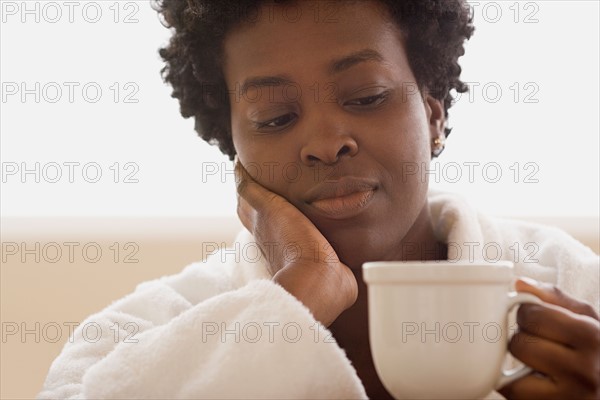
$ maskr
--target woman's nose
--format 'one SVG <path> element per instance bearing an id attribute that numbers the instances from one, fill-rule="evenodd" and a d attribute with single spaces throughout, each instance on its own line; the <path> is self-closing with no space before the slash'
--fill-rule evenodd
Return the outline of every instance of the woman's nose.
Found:
<path id="1" fill-rule="evenodd" d="M 342 157 L 352 157 L 358 153 L 358 145 L 345 124 L 322 121 L 318 124 L 313 124 L 307 128 L 311 130 L 305 137 L 306 139 L 301 151 L 301 159 L 304 164 L 308 166 L 313 166 L 318 163 L 329 165 L 337 163 Z"/>

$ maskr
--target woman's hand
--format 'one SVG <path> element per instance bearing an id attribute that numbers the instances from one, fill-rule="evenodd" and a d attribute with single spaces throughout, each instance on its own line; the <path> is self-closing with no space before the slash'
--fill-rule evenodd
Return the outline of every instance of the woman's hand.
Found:
<path id="1" fill-rule="evenodd" d="M 517 315 L 517 321 L 520 331 L 514 335 L 509 346 L 510 352 L 518 359 L 539 373 L 531 374 L 503 387 L 499 392 L 509 399 L 600 399 L 600 324 L 597 314 L 589 304 L 581 302 L 567 295 L 554 286 L 529 279 L 523 279 L 516 282 L 516 291 L 533 293 L 549 305 L 524 304 L 520 306 Z"/>
<path id="2" fill-rule="evenodd" d="M 254 180 L 237 160 L 235 167 L 238 197 L 238 215 L 242 223 L 254 236 L 265 257 L 274 280 L 300 301 L 312 312 L 314 317 L 325 326 L 329 326 L 343 311 L 353 305 L 358 295 L 357 283 L 351 270 L 341 262 L 331 245 L 310 220 L 286 199 L 267 189 Z"/>

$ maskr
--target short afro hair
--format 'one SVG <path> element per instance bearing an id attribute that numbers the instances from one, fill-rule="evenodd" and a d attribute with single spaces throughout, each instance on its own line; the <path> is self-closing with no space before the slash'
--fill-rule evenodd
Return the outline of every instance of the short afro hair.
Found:
<path id="1" fill-rule="evenodd" d="M 264 0 L 225 1 L 221 0 L 155 0 L 154 7 L 162 18 L 162 24 L 173 31 L 167 46 L 158 51 L 166 65 L 161 70 L 162 79 L 173 87 L 172 97 L 179 99 L 181 115 L 185 118 L 195 117 L 195 129 L 201 138 L 211 144 L 217 144 L 220 150 L 232 160 L 236 154 L 232 139 L 230 121 L 230 108 L 226 85 L 222 70 L 223 51 L 223 41 L 230 29 L 254 13 Z M 380 0 L 387 8 L 389 14 L 404 36 L 408 60 L 420 90 L 426 88 L 432 96 L 443 103 L 446 118 L 454 99 L 451 89 L 463 94 L 469 88 L 460 79 L 461 68 L 457 59 L 464 54 L 464 42 L 470 38 L 474 30 L 470 9 L 465 0 Z M 275 0 L 275 3 L 283 3 L 287 0 Z M 451 132 L 446 127 L 446 136 Z"/>

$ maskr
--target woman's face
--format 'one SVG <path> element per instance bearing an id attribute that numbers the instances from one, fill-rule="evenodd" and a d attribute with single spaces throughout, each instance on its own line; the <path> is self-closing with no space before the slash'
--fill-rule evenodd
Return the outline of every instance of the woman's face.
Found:
<path id="1" fill-rule="evenodd" d="M 260 16 L 255 23 L 243 23 L 228 34 L 224 43 L 224 72 L 230 95 L 232 137 L 240 161 L 263 186 L 284 197 L 306 215 L 334 246 L 341 260 L 354 269 L 366 261 L 397 258 L 401 244 L 418 240 L 419 224 L 428 223 L 426 196 L 428 183 L 426 171 L 431 157 L 431 140 L 441 135 L 444 127 L 443 110 L 440 102 L 420 93 L 409 65 L 399 29 L 388 19 L 383 6 L 375 2 L 355 2 L 343 5 L 338 2 L 325 7 L 323 2 L 298 2 L 292 5 L 266 5 L 261 8 Z"/>

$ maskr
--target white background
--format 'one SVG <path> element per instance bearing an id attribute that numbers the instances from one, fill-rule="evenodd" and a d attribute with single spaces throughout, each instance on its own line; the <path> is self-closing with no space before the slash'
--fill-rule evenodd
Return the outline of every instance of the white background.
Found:
<path id="1" fill-rule="evenodd" d="M 235 196 L 233 176 L 203 176 L 201 168 L 215 162 L 219 168 L 232 166 L 226 157 L 196 136 L 192 121 L 181 118 L 178 104 L 158 74 L 163 65 L 156 51 L 168 41 L 169 31 L 160 24 L 149 3 L 120 1 L 76 2 L 71 17 L 66 2 L 25 2 L 32 14 L 24 14 L 23 2 L 2 1 L 1 54 L 2 107 L 1 114 L 1 159 L 4 173 L 1 194 L 2 216 L 235 216 Z M 433 186 L 465 194 L 482 211 L 497 215 L 530 216 L 599 216 L 599 121 L 598 116 L 599 6 L 597 1 L 473 2 L 476 30 L 461 61 L 464 81 L 473 82 L 471 97 L 465 93 L 450 111 L 450 123 L 454 128 L 438 166 L 439 182 Z M 97 93 L 89 87 L 87 101 L 81 88 L 89 82 L 103 90 L 98 102 L 90 102 Z M 40 82 L 39 104 L 32 93 L 21 99 L 21 83 L 31 90 Z M 98 183 L 88 183 L 95 177 L 95 168 L 82 175 L 83 164 L 99 167 L 102 175 Z M 40 181 L 32 174 L 21 176 L 21 167 L 32 168 L 40 162 Z M 465 162 L 479 162 L 470 183 Z M 73 182 L 69 182 L 67 162 L 80 163 L 74 167 Z M 69 99 L 69 88 L 63 82 L 76 82 L 71 103 Z M 54 162 L 61 166 L 62 178 L 51 184 L 57 172 Z M 57 96 L 56 86 L 62 88 L 62 97 L 54 103 L 49 101 Z M 127 174 L 132 172 L 137 183 L 125 183 Z M 16 165 L 20 169 L 16 175 L 6 174 Z M 495 184 L 496 166 L 503 175 Z M 127 93 L 138 103 L 125 103 Z M 99 8 L 102 14 L 96 23 L 87 22 L 95 19 Z M 116 104 L 114 85 L 120 87 Z M 126 16 L 138 22 L 125 23 Z M 486 173 L 481 168 L 491 162 Z M 116 161 L 120 175 L 115 177 Z"/>

